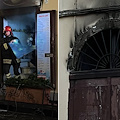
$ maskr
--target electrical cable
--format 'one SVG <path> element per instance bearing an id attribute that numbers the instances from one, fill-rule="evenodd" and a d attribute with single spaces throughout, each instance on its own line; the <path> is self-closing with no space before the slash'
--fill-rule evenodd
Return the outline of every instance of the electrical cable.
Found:
<path id="1" fill-rule="evenodd" d="M 12 114 L 8 115 L 4 115 L 5 117 L 9 117 L 15 115 L 17 111 L 17 105 L 16 98 L 14 102 L 15 102 L 15 110 Z M 17 87 L 15 92 L 13 93 L 16 94 L 19 89 L 21 85 L 20 83 L 18 86 L 19 87 Z M 3 87 L 5 85 L 4 83 Z M 6 94 L 7 94 L 7 93 L 6 92 Z"/>
<path id="2" fill-rule="evenodd" d="M 16 117 L 15 115 L 18 115 L 18 112 L 17 111 L 18 108 L 17 108 L 18 106 L 17 105 L 16 99 L 14 101 L 15 102 L 15 112 L 11 114 L 7 115 L 3 114 L 3 116 L 2 115 L 0 115 L 1 118 L 3 118 L 3 117 L 12 117 L 12 116 L 15 116 Z M 45 85 L 45 87 L 47 87 L 51 89 L 54 90 L 54 94 L 53 94 L 53 102 L 54 102 L 54 97 L 55 97 L 55 88 L 52 87 L 48 85 Z M 18 91 L 22 85 L 22 84 L 19 84 L 14 92 L 14 96 Z M 42 115 L 44 120 L 47 120 L 45 119 L 45 114 L 43 113 L 43 108 L 42 111 L 41 110 L 37 110 L 37 112 L 42 113 Z M 45 97 L 44 94 L 45 94 L 45 89 L 43 90 L 43 99 L 42 99 L 42 104 L 43 104 L 44 98 Z M 54 105 L 54 103 L 52 104 L 52 116 L 53 116 L 53 105 Z M 3 84 L 2 88 L 4 87 L 5 84 Z M 12 112 L 12 111 L 7 111 L 7 114 L 8 112 Z M 26 115 L 28 115 L 28 113 L 26 113 Z M 33 114 L 29 114 L 29 115 L 33 115 Z M 3 90 L 3 89 L 0 89 L 0 90 Z M 2 91 L 4 93 L 5 91 Z M 5 96 L 7 93 L 5 93 Z M 10 120 L 12 120 L 11 118 Z M 25 113 L 24 114 L 25 115 Z M 20 94 L 19 94 L 20 95 Z M 50 100 L 50 99 L 49 99 Z M 22 114 L 23 114 L 23 113 Z M 34 115 L 35 115 L 35 114 Z M 22 117 L 21 117 L 22 118 Z"/>

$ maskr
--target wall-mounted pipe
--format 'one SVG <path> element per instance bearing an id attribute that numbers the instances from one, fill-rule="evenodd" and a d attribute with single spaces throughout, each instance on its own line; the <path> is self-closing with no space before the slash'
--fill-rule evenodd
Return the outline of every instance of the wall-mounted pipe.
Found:
<path id="1" fill-rule="evenodd" d="M 59 16 L 60 18 L 65 17 L 78 16 L 90 14 L 96 14 L 103 13 L 107 13 L 117 11 L 117 12 L 120 11 L 120 5 L 118 5 L 116 6 L 105 7 L 95 8 L 84 9 L 80 10 L 82 9 L 67 10 L 61 11 L 59 12 Z"/>

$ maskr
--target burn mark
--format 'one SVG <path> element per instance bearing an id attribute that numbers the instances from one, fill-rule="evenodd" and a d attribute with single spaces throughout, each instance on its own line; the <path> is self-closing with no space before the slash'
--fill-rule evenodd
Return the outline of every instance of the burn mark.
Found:
<path id="1" fill-rule="evenodd" d="M 84 27 L 83 30 L 80 30 L 79 35 L 76 31 L 75 34 L 75 40 L 74 44 L 73 44 L 69 46 L 72 47 L 70 46 L 74 45 L 72 50 L 73 54 L 72 53 L 73 57 L 73 59 L 72 57 L 71 62 L 68 63 L 68 68 L 73 71 L 76 71 L 77 69 L 77 63 L 79 58 L 79 54 L 85 43 L 88 39 L 89 38 L 102 31 L 108 29 L 113 29 L 117 28 L 115 29 L 120 29 L 120 19 L 118 18 L 110 19 L 108 15 L 105 20 L 104 18 L 103 20 L 103 18 L 96 23 L 96 24 L 91 27 Z M 72 63 L 72 67 L 70 64 Z M 116 16 L 115 14 L 114 18 Z M 70 69 L 69 67 L 70 66 Z"/>
<path id="2" fill-rule="evenodd" d="M 71 39 L 70 42 L 70 48 L 73 48 L 73 43 Z"/>

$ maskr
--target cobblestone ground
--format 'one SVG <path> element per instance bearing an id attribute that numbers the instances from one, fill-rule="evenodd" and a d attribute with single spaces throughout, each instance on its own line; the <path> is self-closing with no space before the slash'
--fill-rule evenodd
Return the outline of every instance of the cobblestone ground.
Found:
<path id="1" fill-rule="evenodd" d="M 0 112 L 0 120 L 57 120 L 59 119 L 55 118 L 44 116 L 38 114 L 34 114 L 22 113 L 8 112 Z"/>

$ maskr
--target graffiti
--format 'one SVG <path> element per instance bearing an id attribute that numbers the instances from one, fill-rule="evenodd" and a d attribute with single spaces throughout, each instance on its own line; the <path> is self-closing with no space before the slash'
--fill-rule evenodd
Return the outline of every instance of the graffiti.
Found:
<path id="1" fill-rule="evenodd" d="M 33 94 L 28 91 L 29 90 L 23 89 L 18 90 L 16 89 L 10 89 L 10 91 L 8 92 L 6 96 L 12 100 L 15 100 L 19 98 L 19 97 L 23 99 L 25 99 L 30 102 L 35 103 L 35 99 Z"/>
<path id="2" fill-rule="evenodd" d="M 8 96 L 13 99 L 14 99 L 14 98 L 19 96 L 19 93 L 17 92 L 15 91 L 17 90 L 11 89 L 9 93 L 8 92 Z"/>
<path id="3" fill-rule="evenodd" d="M 23 90 L 23 96 L 27 98 L 26 99 L 29 101 L 32 101 L 32 103 L 35 103 L 34 97 L 29 91 Z"/>

